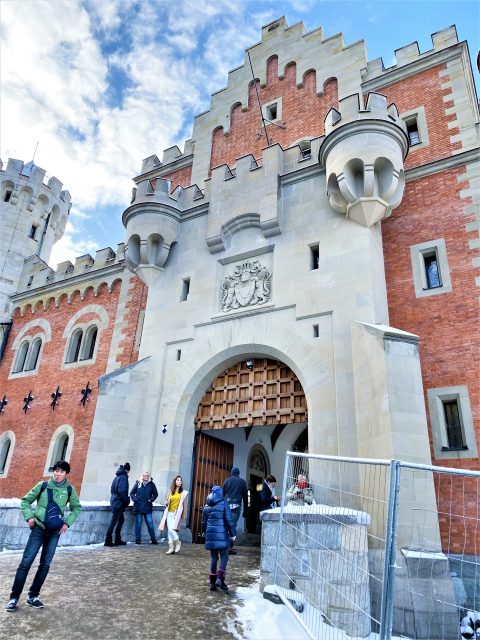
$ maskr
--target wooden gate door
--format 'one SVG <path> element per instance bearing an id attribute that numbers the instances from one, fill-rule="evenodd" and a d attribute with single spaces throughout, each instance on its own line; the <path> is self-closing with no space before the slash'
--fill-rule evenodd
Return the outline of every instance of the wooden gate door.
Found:
<path id="1" fill-rule="evenodd" d="M 222 486 L 226 478 L 230 476 L 233 464 L 234 446 L 228 443 L 207 435 L 200 431 L 195 434 L 195 458 L 192 490 L 191 513 L 191 530 L 194 543 L 203 543 L 201 522 L 203 506 L 212 486 L 217 485 Z"/>

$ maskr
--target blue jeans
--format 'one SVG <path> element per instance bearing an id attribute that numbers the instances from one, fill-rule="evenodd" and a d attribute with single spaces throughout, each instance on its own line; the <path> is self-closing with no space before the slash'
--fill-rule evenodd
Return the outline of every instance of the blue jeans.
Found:
<path id="1" fill-rule="evenodd" d="M 237 507 L 239 508 L 233 509 L 231 510 L 231 514 L 236 527 L 240 516 L 241 508 L 242 507 Z M 230 538 L 230 549 L 232 549 L 234 544 L 232 540 Z"/>
<path id="2" fill-rule="evenodd" d="M 217 567 L 218 559 L 220 556 L 220 564 L 219 569 L 225 572 L 229 557 L 228 556 L 228 548 L 224 549 L 211 549 L 210 552 L 211 556 L 210 567 L 210 574 L 217 574 Z"/>
<path id="3" fill-rule="evenodd" d="M 10 598 L 19 598 L 23 590 L 27 577 L 29 571 L 41 547 L 42 551 L 38 568 L 29 591 L 29 597 L 37 597 L 46 578 L 58 544 L 60 534 L 56 533 L 50 533 L 35 524 L 31 532 L 25 548 L 21 562 L 17 570 L 11 592 Z"/>
<path id="4" fill-rule="evenodd" d="M 156 539 L 155 533 L 153 525 L 153 520 L 152 513 L 135 513 L 135 536 L 136 540 L 141 540 L 141 535 L 142 519 L 144 518 L 147 526 L 150 537 L 152 541 Z"/>

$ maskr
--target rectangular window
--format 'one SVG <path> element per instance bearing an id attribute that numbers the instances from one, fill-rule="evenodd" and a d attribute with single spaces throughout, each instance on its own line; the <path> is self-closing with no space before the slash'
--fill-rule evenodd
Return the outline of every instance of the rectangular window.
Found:
<path id="1" fill-rule="evenodd" d="M 190 278 L 184 278 L 182 282 L 181 301 L 186 301 L 188 297 L 190 288 Z"/>
<path id="2" fill-rule="evenodd" d="M 36 225 L 32 225 L 30 230 L 28 236 L 30 239 L 35 239 L 35 236 L 37 231 L 37 227 Z"/>
<path id="3" fill-rule="evenodd" d="M 315 244 L 310 246 L 310 270 L 317 270 L 319 267 L 319 244 Z"/>
<path id="4" fill-rule="evenodd" d="M 437 253 L 435 248 L 435 250 L 422 253 L 422 256 L 424 264 L 425 273 L 426 289 L 431 289 L 443 286 L 442 285 L 439 262 Z"/>
<path id="5" fill-rule="evenodd" d="M 181 351 L 179 348 L 177 351 L 177 355 L 176 357 L 177 361 L 180 361 L 181 359 Z"/>
<path id="6" fill-rule="evenodd" d="M 272 121 L 276 120 L 278 116 L 277 105 L 276 103 L 269 105 L 266 110 L 267 114 L 267 119 L 271 121 Z"/>
<path id="7" fill-rule="evenodd" d="M 462 431 L 461 420 L 459 407 L 457 398 L 452 400 L 442 400 L 445 421 L 447 440 L 448 445 L 447 450 L 461 450 L 466 449 Z"/>
<path id="8" fill-rule="evenodd" d="M 12 190 L 6 190 L 5 193 L 4 198 L 4 202 L 9 202 L 12 194 L 13 193 Z"/>
<path id="9" fill-rule="evenodd" d="M 434 455 L 436 459 L 451 459 L 474 458 L 478 457 L 475 431 L 469 399 L 468 387 L 463 385 L 458 386 L 434 388 L 427 390 L 428 402 L 432 431 Z"/>
<path id="10" fill-rule="evenodd" d="M 318 338 L 319 336 L 319 326 L 318 324 L 314 324 L 313 327 L 313 336 L 314 338 Z"/>
<path id="11" fill-rule="evenodd" d="M 407 132 L 410 146 L 418 145 L 421 141 L 418 126 L 417 117 L 410 119 L 405 122 L 407 128 Z"/>

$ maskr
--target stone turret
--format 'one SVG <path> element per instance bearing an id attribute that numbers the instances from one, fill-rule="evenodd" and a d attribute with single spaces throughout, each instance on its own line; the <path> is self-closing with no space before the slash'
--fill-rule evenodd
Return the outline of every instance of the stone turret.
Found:
<path id="1" fill-rule="evenodd" d="M 54 176 L 45 181 L 45 171 L 31 162 L 25 164 L 20 160 L 10 158 L 5 170 L 0 160 L 0 218 L 2 222 L 0 237 L 0 322 L 8 322 L 11 314 L 10 296 L 17 291 L 25 259 L 35 254 L 45 262 L 49 260 L 53 244 L 63 236 L 71 205 L 71 197 L 69 192 L 62 189 L 62 183 Z"/>
<path id="2" fill-rule="evenodd" d="M 176 241 L 179 230 L 180 210 L 175 199 L 169 195 L 170 181 L 156 177 L 155 183 L 147 178 L 139 181 L 133 192 L 132 204 L 125 211 L 122 217 L 122 221 L 126 229 L 125 260 L 127 268 L 136 274 L 149 286 L 154 282 L 162 271 L 172 245 Z"/>
<path id="3" fill-rule="evenodd" d="M 354 94 L 339 101 L 339 110 L 332 108 L 327 115 L 325 122 L 325 139 L 320 147 L 319 160 L 326 170 L 327 192 L 332 208 L 363 225 L 369 227 L 391 214 L 392 210 L 399 205 L 402 199 L 405 183 L 403 163 L 408 151 L 408 139 L 404 122 L 400 118 L 395 104 L 387 105 L 386 96 L 376 93 L 369 93 L 366 108 L 362 108 L 359 94 Z"/>

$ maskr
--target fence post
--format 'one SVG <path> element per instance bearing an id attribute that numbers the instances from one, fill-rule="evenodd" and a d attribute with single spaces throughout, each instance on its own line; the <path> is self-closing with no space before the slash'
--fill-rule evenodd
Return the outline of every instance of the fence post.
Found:
<path id="1" fill-rule="evenodd" d="M 398 522 L 399 497 L 400 483 L 400 472 L 401 464 L 399 460 L 391 459 L 390 466 L 389 501 L 388 507 L 387 524 L 385 538 L 385 553 L 382 597 L 380 621 L 380 640 L 390 640 L 392 631 L 393 619 L 394 592 L 393 588 L 395 575 Z"/>
<path id="2" fill-rule="evenodd" d="M 281 509 L 280 514 L 278 535 L 277 539 L 275 555 L 274 568 L 274 584 L 277 585 L 277 575 L 278 559 L 281 536 L 283 518 L 284 508 L 284 503 L 286 491 L 286 486 L 288 474 L 289 458 L 292 454 L 288 450 L 286 453 L 285 464 L 281 497 Z"/>

